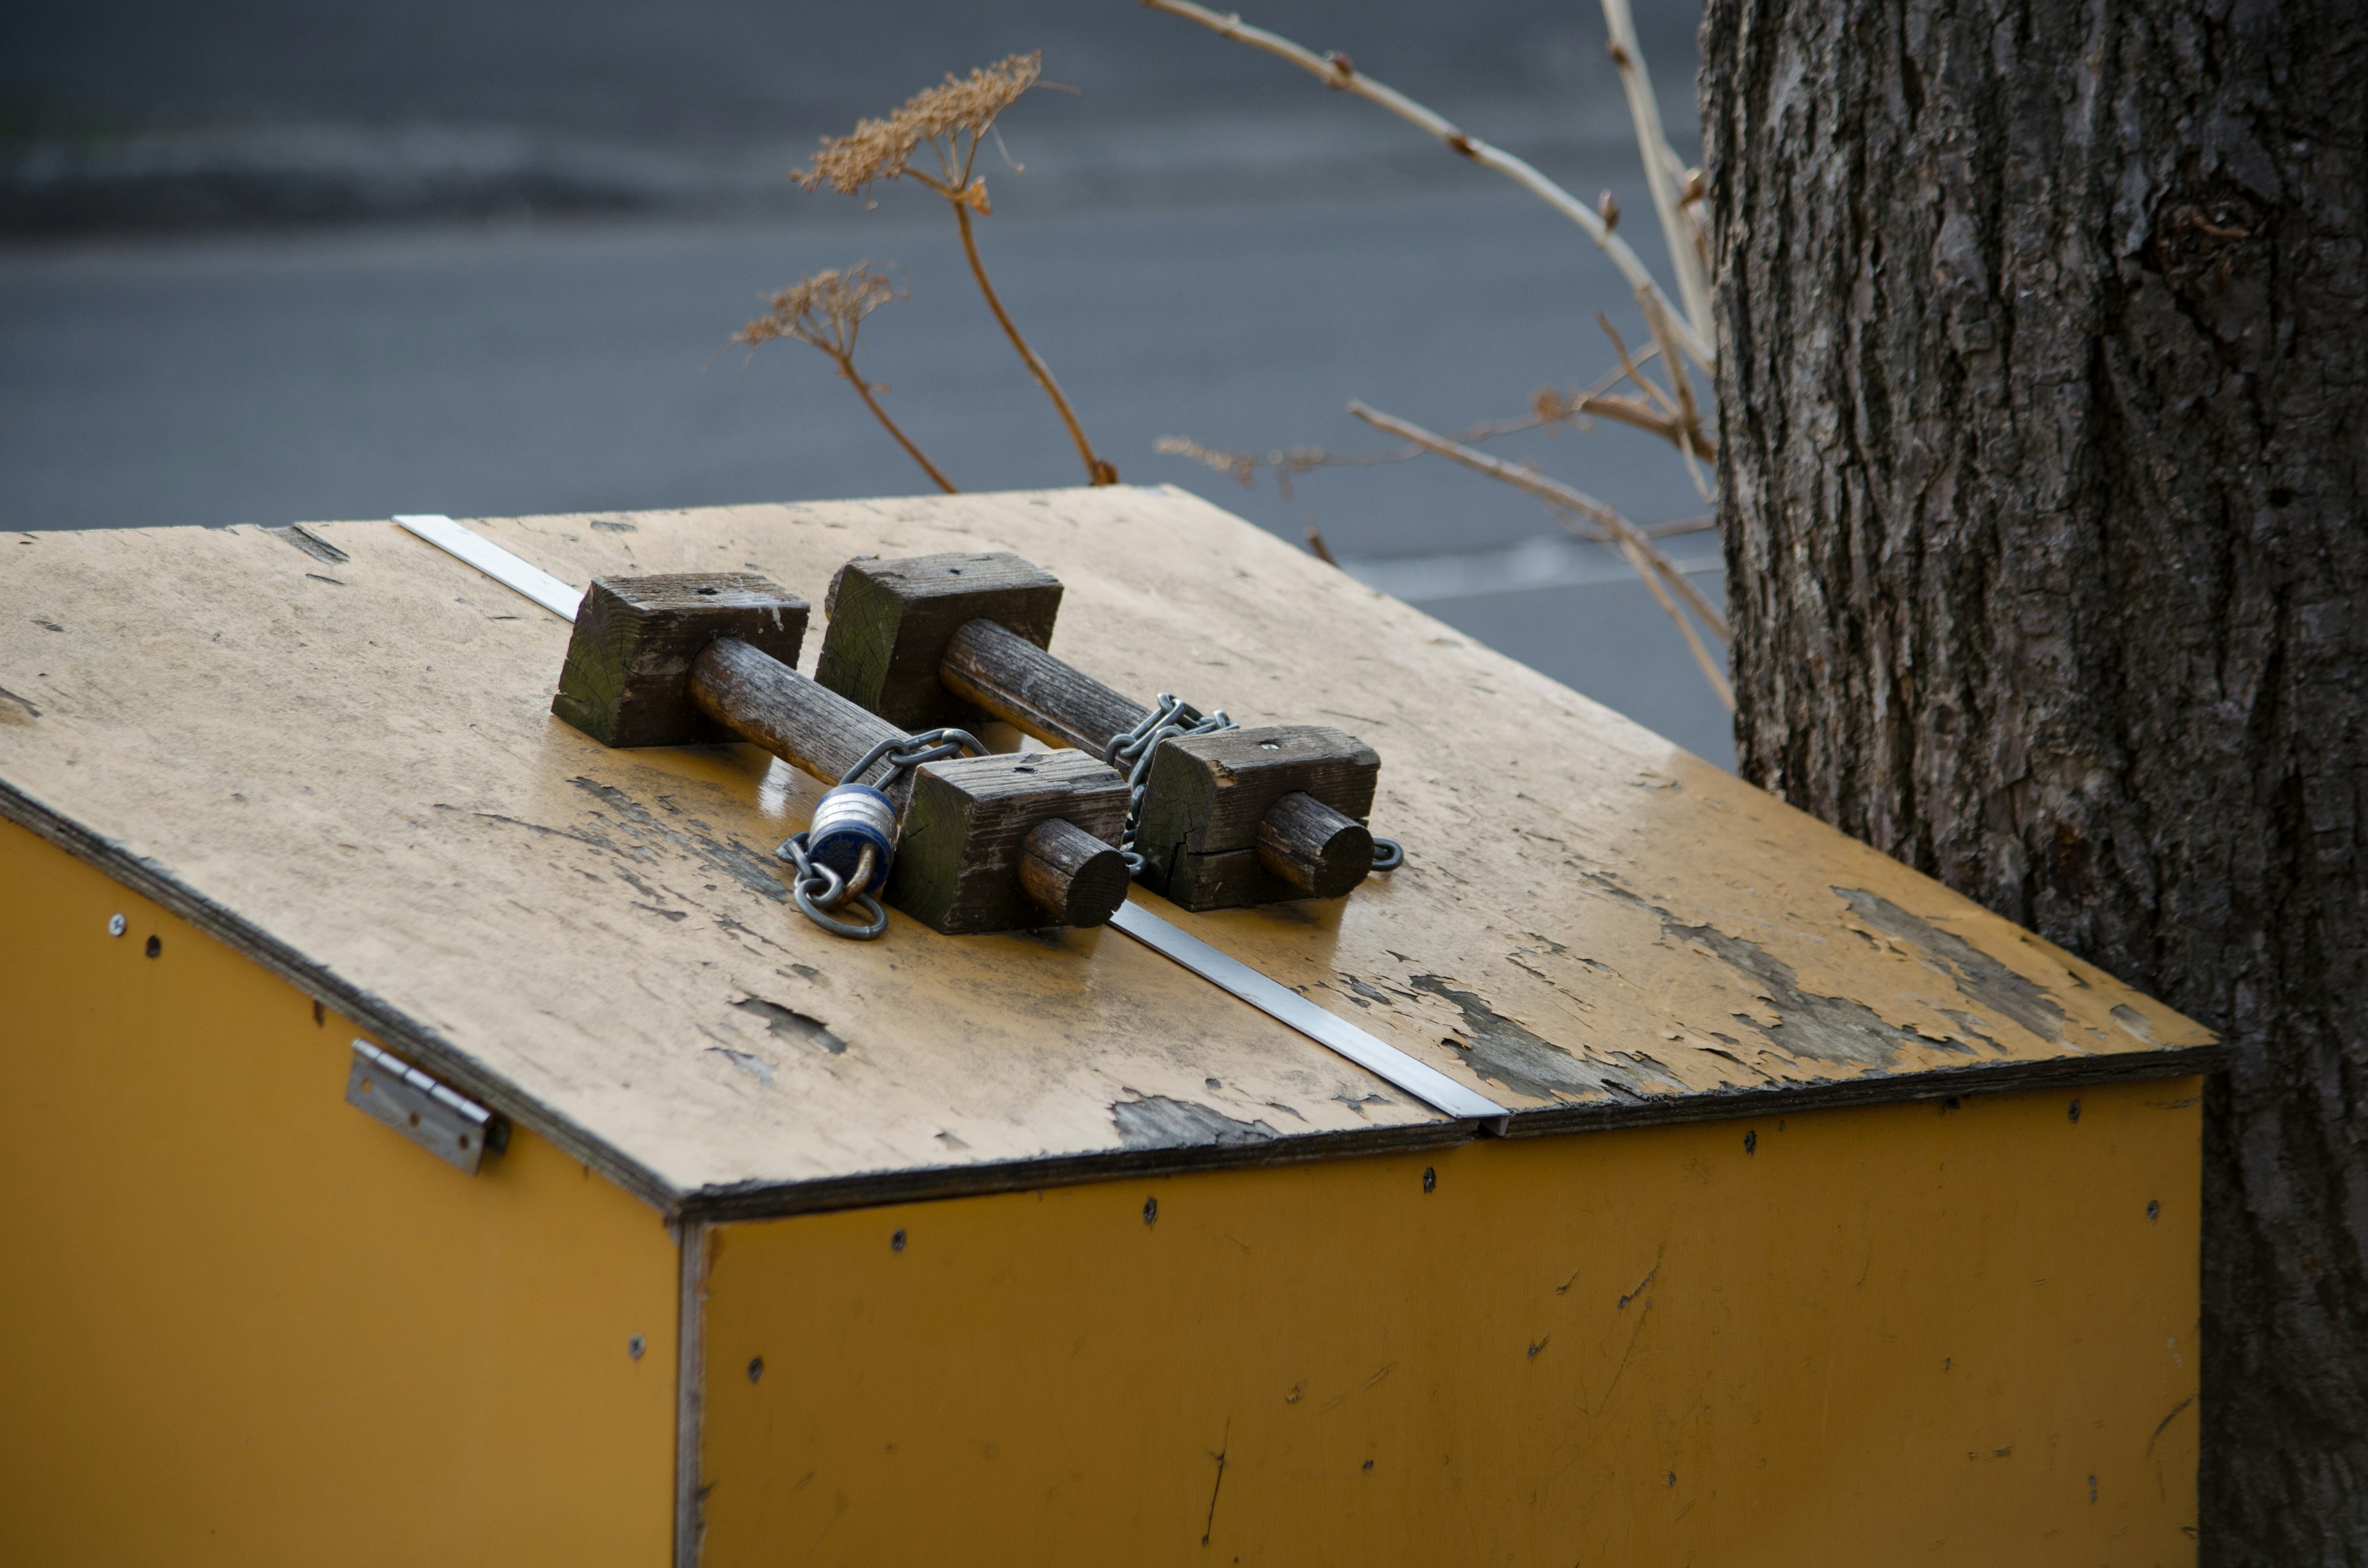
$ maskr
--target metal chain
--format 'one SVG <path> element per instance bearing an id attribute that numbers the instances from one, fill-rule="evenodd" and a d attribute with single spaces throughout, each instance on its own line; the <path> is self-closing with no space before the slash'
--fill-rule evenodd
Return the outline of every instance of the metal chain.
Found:
<path id="1" fill-rule="evenodd" d="M 812 862 L 807 854 L 807 834 L 800 831 L 777 847 L 776 857 L 790 863 L 796 871 L 791 891 L 799 908 L 810 920 L 830 933 L 855 940 L 874 940 L 887 929 L 887 914 L 879 901 L 868 893 L 851 892 L 850 884 L 829 867 Z M 861 923 L 838 920 L 830 913 L 850 903 L 865 916 Z M 860 880 L 869 880 L 871 851 L 867 848 L 858 869 Z"/>
<path id="2" fill-rule="evenodd" d="M 939 728 L 907 736 L 885 740 L 875 745 L 837 780 L 841 785 L 864 781 L 863 775 L 884 758 L 891 764 L 889 770 L 882 778 L 868 781 L 884 791 L 893 788 L 904 774 L 924 763 L 961 754 L 985 755 L 986 749 L 971 733 L 956 728 Z"/>
<path id="3" fill-rule="evenodd" d="M 1104 762 L 1126 775 L 1130 794 L 1121 848 L 1131 875 L 1139 875 L 1144 868 L 1144 859 L 1136 847 L 1136 835 L 1151 761 L 1159 743 L 1172 737 L 1212 733 L 1235 727 L 1223 710 L 1207 718 L 1171 693 L 1159 693 L 1156 707 L 1131 729 L 1114 737 L 1105 750 Z"/>
<path id="4" fill-rule="evenodd" d="M 1113 738 L 1105 752 L 1104 762 L 1125 772 L 1130 789 L 1129 806 L 1121 849 L 1132 875 L 1139 875 L 1144 868 L 1144 858 L 1136 846 L 1137 830 L 1152 758 L 1160 742 L 1172 737 L 1211 733 L 1237 727 L 1222 710 L 1206 718 L 1171 693 L 1160 693 L 1157 706 L 1132 729 Z M 1372 871 L 1392 871 L 1404 864 L 1405 851 L 1397 841 L 1375 836 Z"/>
<path id="5" fill-rule="evenodd" d="M 845 879 L 829 867 L 811 860 L 807 832 L 801 831 L 777 846 L 776 857 L 794 867 L 791 893 L 800 910 L 814 923 L 835 935 L 856 940 L 874 940 L 887 931 L 887 913 L 879 899 L 857 890 L 871 880 L 874 852 L 867 846 L 852 879 Z M 942 727 L 910 736 L 894 737 L 872 747 L 840 778 L 839 786 L 864 781 L 863 775 L 885 760 L 889 770 L 871 786 L 884 791 L 892 788 L 908 772 L 925 763 L 961 754 L 985 755 L 986 748 L 967 731 Z M 860 923 L 835 918 L 834 912 L 851 903 L 864 917 Z"/>

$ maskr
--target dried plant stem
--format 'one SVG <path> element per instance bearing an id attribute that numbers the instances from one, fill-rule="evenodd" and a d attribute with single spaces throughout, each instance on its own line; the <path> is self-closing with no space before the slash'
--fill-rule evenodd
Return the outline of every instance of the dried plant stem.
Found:
<path id="1" fill-rule="evenodd" d="M 1641 373 L 1638 360 L 1631 356 L 1621 335 L 1606 315 L 1597 312 L 1597 321 L 1611 341 L 1621 368 L 1620 374 L 1642 391 L 1673 423 L 1678 415 L 1677 404 L 1668 394 Z M 1647 352 L 1648 357 L 1658 352 L 1657 345 Z"/>
<path id="2" fill-rule="evenodd" d="M 1051 371 L 1023 336 L 1004 306 L 991 282 L 978 253 L 969 203 L 960 196 L 950 194 L 966 257 L 983 296 L 999 324 L 1063 420 L 1085 463 L 1090 485 L 1109 485 L 1120 482 L 1114 466 L 1096 454 L 1077 418 Z"/>
<path id="3" fill-rule="evenodd" d="M 872 389 L 856 371 L 850 358 L 838 360 L 841 373 L 853 386 L 865 404 L 886 430 L 945 494 L 959 494 L 957 488 L 902 430 L 875 399 Z"/>
<path id="4" fill-rule="evenodd" d="M 1218 14 L 1189 0 L 1141 0 L 1145 6 L 1190 20 L 1225 37 L 1293 63 L 1336 90 L 1347 91 L 1376 104 L 1428 132 L 1467 160 L 1512 178 L 1582 229 L 1619 268 L 1640 295 L 1648 290 L 1667 306 L 1669 302 L 1633 249 L 1616 234 L 1595 207 L 1579 199 L 1523 160 L 1464 132 L 1434 111 L 1358 72 L 1351 62 L 1340 54 L 1320 55 L 1279 35 L 1242 23 L 1237 16 Z M 1713 364 L 1713 352 L 1706 339 L 1670 309 L 1673 329 L 1685 352 L 1707 369 Z"/>
<path id="5" fill-rule="evenodd" d="M 1679 162 L 1669 147 L 1634 23 L 1629 0 L 1602 0 L 1611 56 L 1618 66 L 1634 122 L 1646 182 L 1665 236 L 1679 294 L 1694 334 L 1706 343 L 1714 332 L 1705 277 L 1697 246 L 1698 233 L 1682 208 L 1682 171 L 1673 176 L 1670 165 Z"/>
<path id="6" fill-rule="evenodd" d="M 1072 407 L 1049 369 L 1020 332 L 989 279 L 976 244 L 973 213 L 991 212 L 985 182 L 973 174 L 983 141 L 992 134 L 1001 145 L 996 119 L 1040 81 L 1041 54 L 1011 55 L 962 79 L 949 74 L 941 85 L 918 92 L 885 119 L 866 119 L 848 136 L 825 139 L 810 165 L 791 176 L 807 190 L 827 187 L 845 195 L 861 194 L 876 182 L 910 177 L 948 202 L 955 215 L 968 265 L 989 308 L 1058 414 L 1085 462 L 1090 484 L 1118 483 L 1116 468 L 1095 453 Z M 934 175 L 912 161 L 926 149 L 938 166 Z"/>
<path id="7" fill-rule="evenodd" d="M 1622 540 L 1621 549 L 1664 610 L 1677 625 L 1701 671 L 1726 710 L 1731 713 L 1736 709 L 1730 681 L 1704 645 L 1688 617 L 1673 603 L 1656 574 L 1634 548 Z"/>
<path id="8" fill-rule="evenodd" d="M 883 427 L 945 493 L 958 493 L 956 488 L 892 419 L 874 396 L 874 389 L 857 370 L 854 355 L 863 321 L 901 294 L 886 272 L 865 261 L 848 268 L 830 268 L 803 278 L 790 287 L 768 296 L 768 312 L 745 324 L 732 338 L 753 352 L 764 344 L 787 338 L 804 343 L 827 356 Z"/>
<path id="9" fill-rule="evenodd" d="M 1557 507 L 1585 516 L 1608 530 L 1631 556 L 1632 562 L 1667 581 L 1724 643 L 1731 637 L 1726 621 L 1667 557 L 1633 524 L 1608 505 L 1561 482 L 1446 438 L 1358 402 L 1351 402 L 1348 411 L 1363 422 L 1452 460 L 1523 490 Z"/>
<path id="10" fill-rule="evenodd" d="M 1639 359 L 1632 358 L 1620 333 L 1604 314 L 1598 312 L 1597 321 L 1609 338 L 1620 362 L 1622 375 L 1644 392 L 1661 413 L 1656 414 L 1644 405 L 1634 405 L 1655 422 L 1631 418 L 1628 422 L 1660 434 L 1676 447 L 1691 466 L 1695 456 L 1712 457 L 1713 448 L 1702 432 L 1698 411 L 1691 399 L 1690 382 L 1684 377 L 1681 364 L 1673 379 L 1680 392 L 1676 399 L 1641 373 Z M 1645 358 L 1663 357 L 1666 344 L 1657 344 L 1646 352 Z M 1702 487 L 1697 477 L 1697 491 Z"/>
<path id="11" fill-rule="evenodd" d="M 1661 357 L 1675 392 L 1678 419 L 1678 445 L 1691 480 L 1700 496 L 1706 502 L 1714 500 L 1714 494 L 1701 466 L 1690 432 L 1700 429 L 1699 412 L 1683 362 L 1670 352 L 1669 345 L 1677 325 L 1661 302 L 1639 295 L 1639 304 L 1662 351 Z"/>
<path id="12" fill-rule="evenodd" d="M 1691 443 L 1700 449 L 1700 443 L 1677 417 L 1664 414 L 1637 400 L 1609 394 L 1593 394 L 1575 400 L 1569 406 L 1571 415 L 1603 418 L 1656 435 L 1682 449 Z"/>

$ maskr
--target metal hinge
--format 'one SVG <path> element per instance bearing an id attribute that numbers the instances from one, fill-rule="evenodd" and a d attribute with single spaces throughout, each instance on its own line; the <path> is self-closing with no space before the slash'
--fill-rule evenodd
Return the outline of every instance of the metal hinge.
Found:
<path id="1" fill-rule="evenodd" d="M 475 1175 L 488 1148 L 498 1151 L 507 1144 L 507 1120 L 363 1040 L 353 1040 L 354 1058 L 346 1092 L 346 1101 L 467 1174 Z"/>

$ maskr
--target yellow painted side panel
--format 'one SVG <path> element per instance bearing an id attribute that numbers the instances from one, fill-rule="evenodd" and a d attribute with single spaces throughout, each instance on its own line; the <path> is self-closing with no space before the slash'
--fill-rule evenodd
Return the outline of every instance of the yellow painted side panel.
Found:
<path id="1" fill-rule="evenodd" d="M 2192 1079 L 2061 1095 L 2027 1095 L 1532 1141 L 1485 1142 L 1440 1153 L 1201 1175 L 727 1226 L 710 1262 L 703 1457 L 708 1568 L 787 1562 L 1766 1564 L 2164 1564 L 2193 1562 L 2200 1109 Z"/>
<path id="2" fill-rule="evenodd" d="M 17 826 L 0 822 L 0 1561 L 63 1564 L 664 1564 L 670 1556 L 678 1282 L 676 1247 L 653 1210 L 522 1131 L 476 1178 L 464 1176 L 342 1102 L 354 1028 L 215 941 Z"/>

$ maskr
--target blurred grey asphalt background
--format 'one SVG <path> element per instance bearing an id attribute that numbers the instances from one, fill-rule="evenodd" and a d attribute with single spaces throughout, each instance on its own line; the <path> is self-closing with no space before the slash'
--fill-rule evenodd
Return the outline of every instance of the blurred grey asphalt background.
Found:
<path id="1" fill-rule="evenodd" d="M 233 0 L 209 7 L 90 0 L 0 14 L 0 523 L 27 528 L 610 509 L 920 492 L 928 486 L 812 350 L 780 344 L 751 360 L 723 345 L 767 289 L 864 257 L 896 264 L 912 293 L 868 324 L 861 360 L 902 423 L 966 490 L 1077 483 L 1076 455 L 973 291 L 942 206 L 919 190 L 883 187 L 876 203 L 793 191 L 785 176 L 814 144 L 952 71 L 1035 48 L 1063 92 L 1033 92 L 1002 121 L 1019 175 L 996 162 L 982 249 L 1007 300 L 1128 482 L 1180 483 L 1296 541 L 1313 521 L 1357 574 L 1728 767 L 1728 722 L 1649 595 L 1607 551 L 1568 541 L 1534 502 L 1433 460 L 1303 475 L 1289 500 L 1152 449 L 1167 433 L 1232 449 L 1385 447 L 1343 411 L 1350 396 L 1443 430 L 1521 413 L 1537 386 L 1587 383 L 1613 362 L 1594 315 L 1645 336 L 1620 277 L 1573 226 L 1390 118 L 1277 62 L 1123 0 L 846 6 L 426 0 L 396 8 Z M 1412 7 L 1289 0 L 1244 14 L 1316 49 L 1332 48 L 1589 197 L 1608 187 L 1630 216 L 1623 232 L 1656 268 L 1662 253 L 1597 9 L 1512 0 Z M 1496 444 L 1655 523 L 1706 511 L 1665 446 L 1605 426 Z M 1638 23 L 1674 141 L 1692 153 L 1695 3 L 1639 3 Z M 1717 597 L 1713 533 L 1670 541 Z"/>

